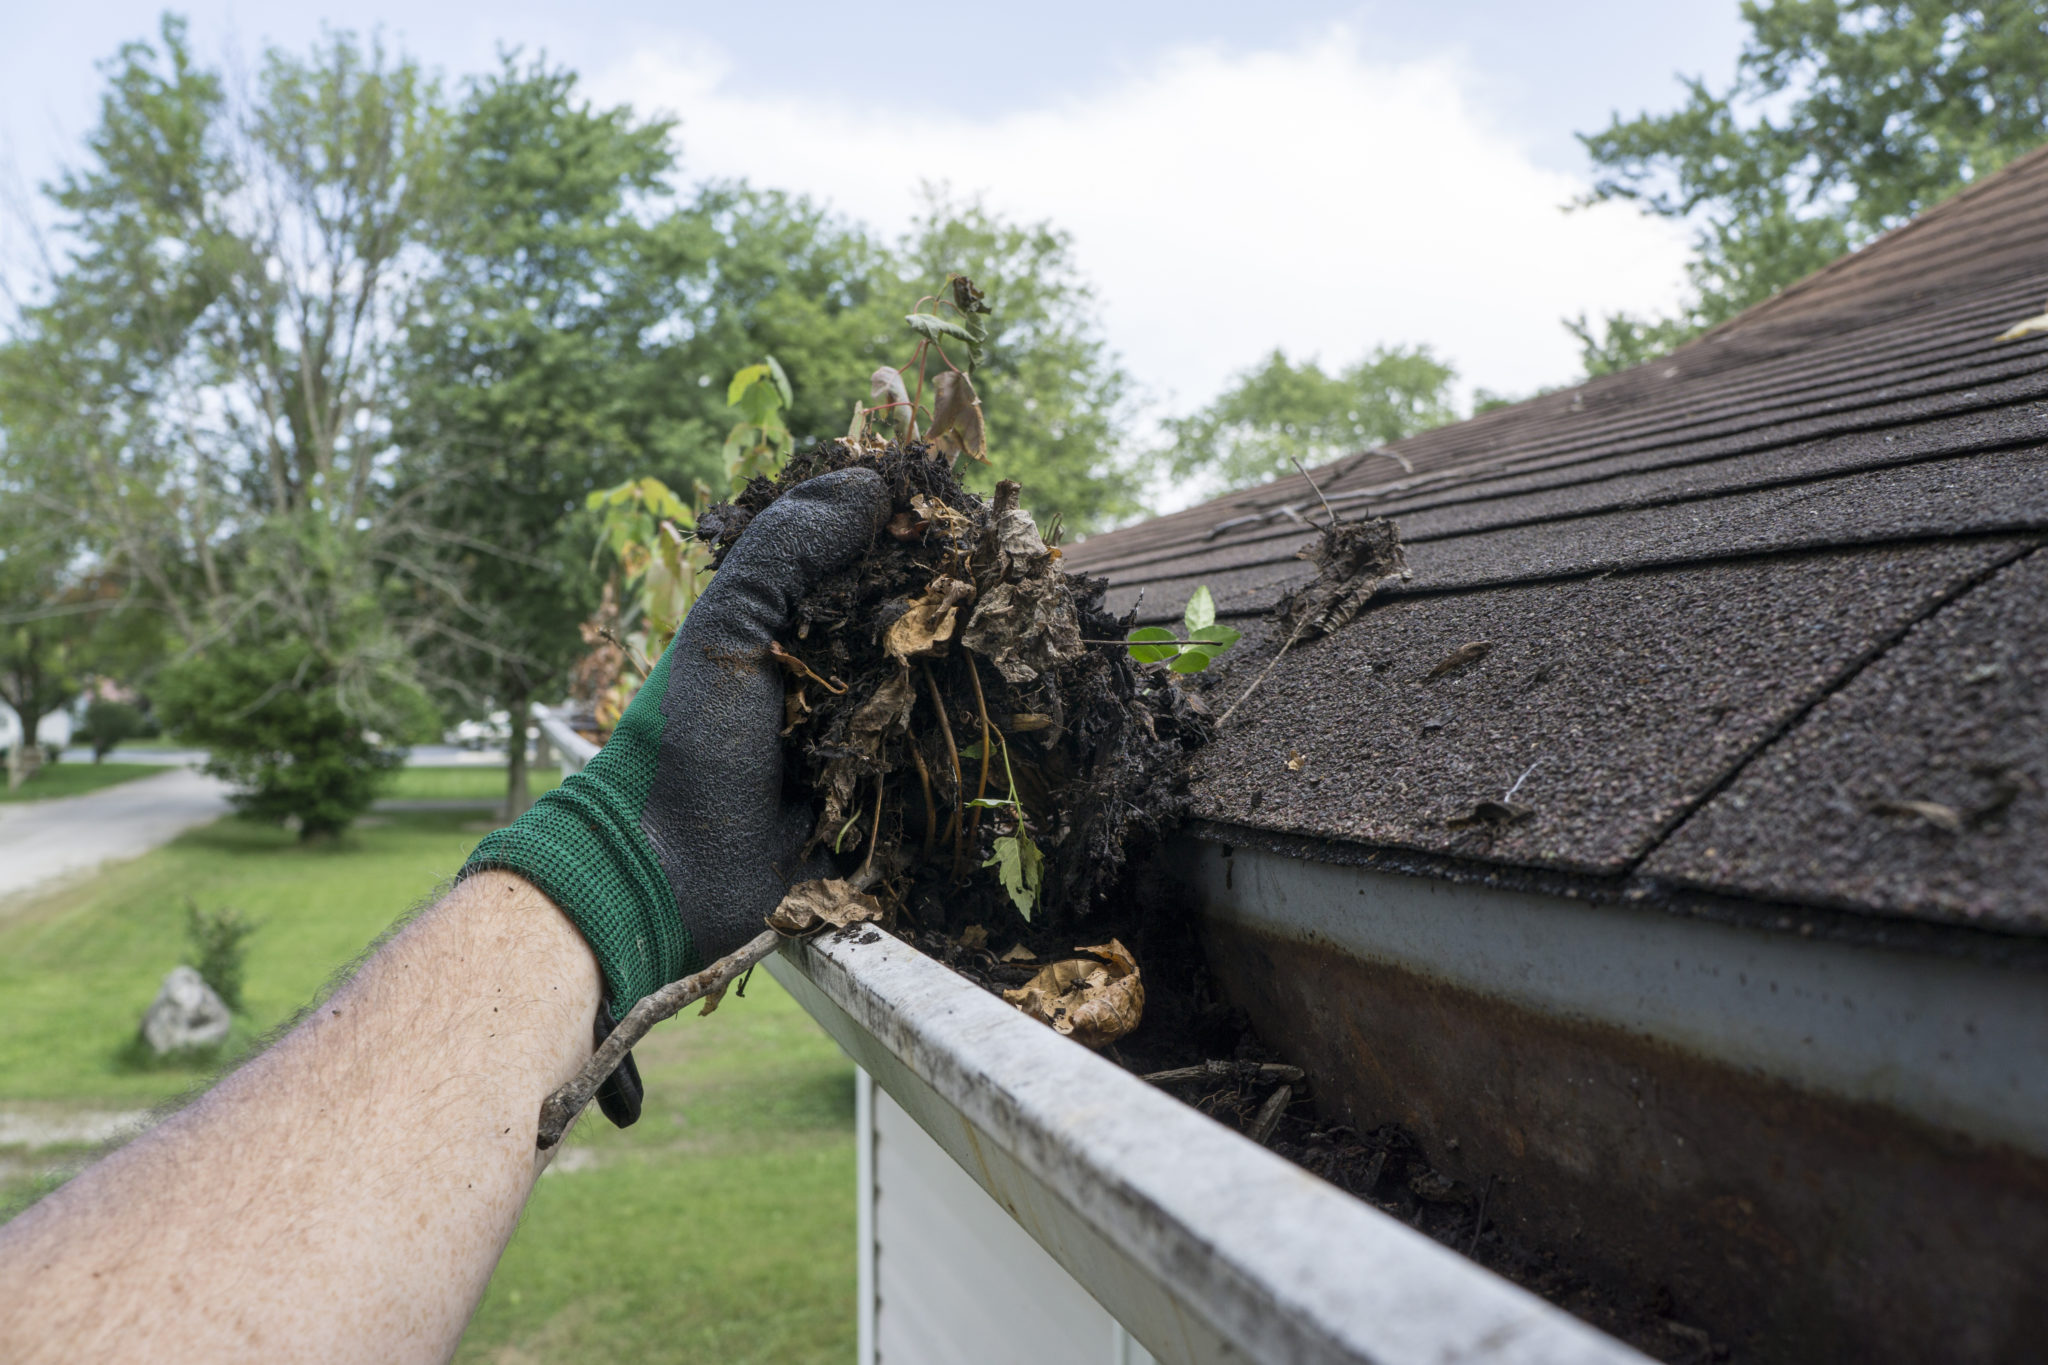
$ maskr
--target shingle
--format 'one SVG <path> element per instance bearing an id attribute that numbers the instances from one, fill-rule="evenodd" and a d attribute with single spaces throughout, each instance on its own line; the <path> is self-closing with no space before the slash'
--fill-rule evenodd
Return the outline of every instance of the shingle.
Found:
<path id="1" fill-rule="evenodd" d="M 1902 641 L 1815 709 L 1678 830 L 1644 865 L 1648 875 L 1716 891 L 2048 932 L 2048 798 L 2048 610 L 2048 553 L 2034 552 L 1920 624 Z M 1929 801 L 1960 816 L 1960 829 L 1895 804 Z"/>
<path id="2" fill-rule="evenodd" d="M 1391 601 L 1334 635 L 1286 654 L 1232 726 L 1198 759 L 1197 815 L 1278 832 L 1351 840 L 1569 870 L 1618 873 L 1789 719 L 1910 622 L 2015 550 L 2008 542 L 1859 550 Z M 1455 831 L 1445 821 L 1504 791 L 1541 758 L 1517 796 L 1534 814 L 1501 830 Z M 1479 662 L 1431 681 L 1428 672 L 1473 640 L 1492 645 Z M 1285 766 L 1294 751 L 1305 760 L 1297 773 Z M 1219 685 L 1218 711 L 1236 689 Z"/>

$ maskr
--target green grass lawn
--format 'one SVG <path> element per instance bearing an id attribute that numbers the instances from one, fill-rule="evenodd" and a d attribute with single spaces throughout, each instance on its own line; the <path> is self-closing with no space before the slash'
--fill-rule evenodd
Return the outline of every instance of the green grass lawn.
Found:
<path id="1" fill-rule="evenodd" d="M 481 804 L 503 801 L 506 778 L 503 767 L 471 766 L 407 766 L 389 775 L 381 794 L 384 799 L 409 800 L 474 800 Z M 535 796 L 558 785 L 561 775 L 556 767 L 529 769 L 530 792 Z"/>
<path id="2" fill-rule="evenodd" d="M 766 973 L 756 973 L 745 999 L 729 998 L 716 1015 L 663 1024 L 637 1051 L 649 1099 L 637 1126 L 616 1131 L 595 1114 L 576 1131 L 534 1197 L 459 1354 L 464 1361 L 717 1360 L 724 1362 L 845 1361 L 854 1341 L 854 1175 L 851 1065 Z M 204 1079 L 189 1073 L 131 1070 L 118 1059 L 164 972 L 183 958 L 184 898 L 241 909 L 264 923 L 249 945 L 245 1041 L 285 1020 L 395 919 L 454 872 L 486 821 L 453 813 L 380 817 L 329 846 L 303 846 L 281 831 L 226 820 L 26 907 L 0 908 L 0 1108 L 38 1114 L 146 1108 Z M 51 1153 L 0 1150 L 0 1195 L 23 1196 L 37 1181 L 30 1168 Z"/>
<path id="3" fill-rule="evenodd" d="M 0 802 L 33 801 L 78 795 L 128 781 L 172 770 L 163 765 L 109 762 L 94 764 L 88 758 L 83 761 L 69 759 L 42 767 L 20 787 L 11 791 L 6 789 L 4 777 L 0 777 Z"/>

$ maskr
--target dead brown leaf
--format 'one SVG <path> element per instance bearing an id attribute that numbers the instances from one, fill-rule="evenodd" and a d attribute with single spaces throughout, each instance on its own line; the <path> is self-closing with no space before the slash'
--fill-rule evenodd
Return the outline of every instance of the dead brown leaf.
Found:
<path id="1" fill-rule="evenodd" d="M 928 437 L 950 461 L 963 452 L 980 462 L 987 463 L 986 431 L 983 410 L 971 381 L 963 372 L 948 370 L 934 378 L 934 404 L 932 426 Z"/>
<path id="2" fill-rule="evenodd" d="M 905 729 L 916 695 L 907 667 L 883 684 L 849 717 L 843 745 L 848 754 L 830 760 L 821 776 L 826 798 L 812 837 L 813 845 L 835 839 L 847 818 L 863 779 L 878 771 L 886 739 Z"/>
<path id="3" fill-rule="evenodd" d="M 1883 799 L 1873 803 L 1871 807 L 1874 813 L 1915 817 L 1950 833 L 1960 833 L 1963 823 L 1962 813 L 1953 807 L 1933 801 Z"/>
<path id="4" fill-rule="evenodd" d="M 813 710 L 803 683 L 799 681 L 785 693 L 785 726 L 780 733 L 785 738 L 810 719 Z"/>
<path id="5" fill-rule="evenodd" d="M 1446 820 L 1446 826 L 1454 831 L 1484 826 L 1504 826 L 1527 818 L 1534 812 L 1531 807 L 1505 801 L 1481 800 L 1467 811 Z"/>
<path id="6" fill-rule="evenodd" d="M 2021 339 L 2031 334 L 2048 332 L 2048 305 L 2044 305 L 2044 311 L 2039 315 L 2021 320 L 1999 335 L 1997 340 L 2004 341 Z"/>
<path id="7" fill-rule="evenodd" d="M 1042 672 L 1081 656 L 1083 645 L 1073 599 L 1056 577 L 1001 583 L 979 599 L 960 643 L 992 662 L 1011 684 L 1029 684 Z"/>
<path id="8" fill-rule="evenodd" d="M 1000 960 L 1004 962 L 1035 961 L 1038 956 L 1020 941 L 1002 954 Z"/>
<path id="9" fill-rule="evenodd" d="M 1085 1046 L 1098 1049 L 1128 1034 L 1141 1020 L 1145 996 L 1137 963 L 1121 942 L 1113 939 L 1107 944 L 1078 948 L 1079 952 L 1094 954 L 1107 961 L 1079 958 L 1053 963 L 1039 970 L 1025 986 L 1004 992 L 1005 1000 Z"/>
<path id="10" fill-rule="evenodd" d="M 1473 641 L 1460 647 L 1430 670 L 1427 676 L 1431 681 L 1483 659 L 1493 648 L 1491 641 Z"/>
<path id="11" fill-rule="evenodd" d="M 1305 767 L 1306 757 L 1298 750 L 1291 750 L 1284 766 L 1289 772 L 1299 772 Z"/>
<path id="12" fill-rule="evenodd" d="M 958 629 L 959 609 L 974 598 L 974 585 L 965 581 L 942 576 L 932 580 L 923 594 L 910 602 L 909 608 L 889 626 L 883 646 L 890 656 L 907 665 L 912 659 L 939 654 Z"/>
<path id="13" fill-rule="evenodd" d="M 962 931 L 959 941 L 962 947 L 971 950 L 986 948 L 988 938 L 988 930 L 984 925 L 976 924 L 968 926 Z"/>
<path id="14" fill-rule="evenodd" d="M 1052 717 L 1040 713 L 1026 712 L 1012 713 L 1009 719 L 1008 730 L 1015 733 L 1031 733 L 1049 728 L 1053 724 Z"/>
<path id="15" fill-rule="evenodd" d="M 789 936 L 801 936 L 827 926 L 843 928 L 851 924 L 879 920 L 883 909 L 875 896 L 856 891 L 849 882 L 839 879 L 815 879 L 798 883 L 791 887 L 766 921 L 769 927 Z"/>
<path id="16" fill-rule="evenodd" d="M 699 1012 L 699 1017 L 711 1015 L 723 1001 L 728 985 L 722 985 L 702 999 L 704 1004 Z"/>
<path id="17" fill-rule="evenodd" d="M 922 537 L 929 523 L 914 512 L 904 511 L 894 515 L 888 524 L 887 530 L 891 537 L 899 541 L 908 542 L 917 540 Z"/>
<path id="18" fill-rule="evenodd" d="M 898 440 L 907 439 L 911 432 L 913 418 L 909 397 L 901 372 L 893 367 L 883 366 L 871 374 L 871 397 L 876 408 L 887 407 L 886 417 L 895 431 Z"/>

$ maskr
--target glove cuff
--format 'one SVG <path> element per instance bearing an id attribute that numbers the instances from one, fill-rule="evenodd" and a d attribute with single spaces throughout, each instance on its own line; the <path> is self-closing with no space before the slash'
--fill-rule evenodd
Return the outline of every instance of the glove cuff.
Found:
<path id="1" fill-rule="evenodd" d="M 575 923 L 592 949 L 620 1018 L 647 994 L 699 967 L 690 934 L 683 924 L 670 883 L 641 830 L 638 818 L 655 760 L 650 752 L 641 763 L 636 747 L 611 744 L 511 824 L 484 837 L 459 873 L 458 882 L 486 869 L 516 873 L 547 895 Z"/>

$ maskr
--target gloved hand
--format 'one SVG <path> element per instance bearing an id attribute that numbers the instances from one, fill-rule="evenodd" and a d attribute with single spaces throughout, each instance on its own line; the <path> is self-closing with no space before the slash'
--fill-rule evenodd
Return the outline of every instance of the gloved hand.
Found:
<path id="1" fill-rule="evenodd" d="M 798 859 L 815 817 L 808 801 L 785 798 L 782 761 L 783 679 L 765 652 L 807 588 L 868 550 L 889 515 L 890 499 L 882 479 L 870 469 L 848 469 L 805 481 L 768 506 L 748 524 L 599 754 L 514 822 L 482 839 L 460 875 L 496 868 L 517 873 L 546 894 L 576 923 L 596 955 L 607 989 L 598 1024 L 600 1038 L 644 996 L 736 949 L 757 934 L 790 883 L 799 879 Z M 608 1116 L 639 1106 L 601 1093 Z"/>

